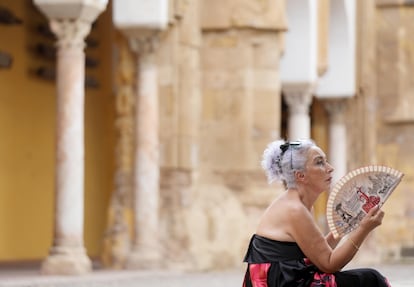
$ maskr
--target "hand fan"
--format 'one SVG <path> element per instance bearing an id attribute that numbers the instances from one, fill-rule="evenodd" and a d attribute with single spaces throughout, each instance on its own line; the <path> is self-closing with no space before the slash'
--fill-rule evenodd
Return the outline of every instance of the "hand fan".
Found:
<path id="1" fill-rule="evenodd" d="M 333 188 L 329 196 L 327 204 L 327 219 L 328 225 L 335 238 L 343 236 L 355 229 L 363 218 L 371 208 L 377 205 L 382 206 L 400 182 L 404 174 L 397 170 L 389 167 L 377 165 L 372 165 L 356 169 L 350 172 L 338 181 Z"/>

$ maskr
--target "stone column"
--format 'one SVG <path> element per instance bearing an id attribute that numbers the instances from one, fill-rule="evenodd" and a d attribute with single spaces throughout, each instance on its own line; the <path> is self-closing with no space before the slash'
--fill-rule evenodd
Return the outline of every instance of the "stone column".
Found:
<path id="1" fill-rule="evenodd" d="M 333 182 L 336 183 L 340 178 L 346 174 L 347 170 L 347 134 L 346 130 L 345 119 L 346 99 L 340 98 L 338 99 L 333 98 L 324 101 L 324 105 L 329 115 L 330 120 L 329 123 L 329 150 L 328 159 L 329 161 L 335 169 L 333 176 Z"/>
<path id="2" fill-rule="evenodd" d="M 42 272 L 48 274 L 76 274 L 90 272 L 92 263 L 86 254 L 83 242 L 84 200 L 84 77 L 85 71 L 84 39 L 90 30 L 92 24 L 79 20 L 51 20 L 50 27 L 58 38 L 57 65 L 57 114 L 56 147 L 56 176 L 55 180 L 56 196 L 56 209 L 54 229 L 54 240 L 49 257 L 43 262 Z"/>
<path id="3" fill-rule="evenodd" d="M 159 40 L 157 35 L 143 38 L 131 38 L 131 45 L 138 55 L 138 76 L 136 86 L 138 87 L 136 101 L 136 132 L 135 137 L 136 141 L 134 167 L 135 168 L 133 181 L 134 183 L 134 239 L 131 253 L 128 259 L 127 267 L 131 269 L 155 267 L 159 262 L 159 172 L 159 119 L 158 96 L 158 75 L 155 48 Z"/>
<path id="4" fill-rule="evenodd" d="M 292 140 L 310 138 L 310 130 L 311 126 L 310 121 L 309 110 L 312 100 L 312 85 L 307 83 L 302 84 L 293 84 L 283 85 L 283 91 L 284 99 L 288 106 L 289 111 L 288 130 L 288 138 Z"/>
<path id="5" fill-rule="evenodd" d="M 116 140 L 115 147 L 115 171 L 114 186 L 108 211 L 108 219 L 107 228 L 104 237 L 102 255 L 102 263 L 107 267 L 118 269 L 124 269 L 129 254 L 131 243 L 130 233 L 133 228 L 129 223 L 129 219 L 132 214 L 132 187 L 135 131 L 135 81 L 136 83 L 135 58 L 134 54 L 130 48 L 129 41 L 120 33 L 116 33 L 115 42 L 117 45 L 116 71 L 115 118 Z"/>

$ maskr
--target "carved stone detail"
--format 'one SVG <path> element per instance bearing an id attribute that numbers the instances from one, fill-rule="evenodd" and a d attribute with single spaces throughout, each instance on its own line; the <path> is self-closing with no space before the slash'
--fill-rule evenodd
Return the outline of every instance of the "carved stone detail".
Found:
<path id="1" fill-rule="evenodd" d="M 313 83 L 309 83 L 291 83 L 283 85 L 283 93 L 284 99 L 288 106 L 289 110 L 288 133 L 289 139 L 308 138 L 310 137 L 310 122 L 309 109 L 312 102 Z"/>
<path id="2" fill-rule="evenodd" d="M 159 45 L 160 40 L 159 37 L 159 33 L 155 32 L 151 36 L 139 37 L 131 37 L 130 40 L 130 45 L 133 51 L 139 54 L 144 54 L 152 53 L 156 50 Z"/>
<path id="3" fill-rule="evenodd" d="M 331 123 L 337 123 L 342 124 L 344 123 L 344 119 L 346 107 L 347 100 L 345 99 L 332 99 L 328 100 L 324 100 L 324 106 L 328 113 L 330 118 Z"/>
<path id="4" fill-rule="evenodd" d="M 312 86 L 308 84 L 300 85 L 285 86 L 283 87 L 284 99 L 288 105 L 291 113 L 296 114 L 301 114 L 308 113 L 312 100 Z"/>
<path id="5" fill-rule="evenodd" d="M 83 49 L 85 46 L 85 38 L 89 33 L 91 29 L 91 23 L 87 22 L 78 19 L 76 20 L 62 20 L 52 19 L 50 22 L 50 27 L 57 37 L 58 38 L 57 43 L 58 47 L 62 48 L 71 47 L 78 47 Z"/>

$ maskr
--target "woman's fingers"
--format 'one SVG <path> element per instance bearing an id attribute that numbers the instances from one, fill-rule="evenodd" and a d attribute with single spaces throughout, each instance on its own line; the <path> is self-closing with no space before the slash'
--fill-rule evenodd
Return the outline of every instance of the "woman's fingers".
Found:
<path id="1" fill-rule="evenodd" d="M 372 207 L 367 214 L 369 216 L 373 216 L 378 213 L 378 212 L 380 209 L 379 205 L 375 205 L 377 206 Z"/>
<path id="2" fill-rule="evenodd" d="M 369 210 L 369 211 L 361 223 L 364 226 L 370 230 L 371 230 L 378 226 L 382 224 L 382 220 L 384 216 L 384 211 L 381 210 L 378 205 Z"/>
<path id="3" fill-rule="evenodd" d="M 374 220 L 379 226 L 382 222 L 382 220 L 384 216 L 384 211 L 382 211 L 382 210 L 378 208 L 378 210 L 374 211 L 372 215 L 371 216 L 372 220 Z"/>

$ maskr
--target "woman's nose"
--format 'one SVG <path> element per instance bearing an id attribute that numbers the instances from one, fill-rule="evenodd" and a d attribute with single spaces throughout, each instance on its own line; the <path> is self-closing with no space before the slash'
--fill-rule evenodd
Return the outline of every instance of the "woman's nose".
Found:
<path id="1" fill-rule="evenodd" d="M 329 163 L 328 164 L 328 172 L 331 173 L 334 171 L 334 167 Z"/>

